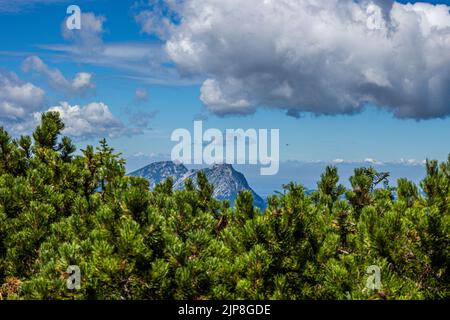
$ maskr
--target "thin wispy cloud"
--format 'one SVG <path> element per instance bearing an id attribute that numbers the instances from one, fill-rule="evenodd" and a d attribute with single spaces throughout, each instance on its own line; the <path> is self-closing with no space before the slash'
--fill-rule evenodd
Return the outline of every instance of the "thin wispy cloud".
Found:
<path id="1" fill-rule="evenodd" d="M 139 110 L 132 113 L 129 118 L 129 122 L 134 126 L 143 129 L 149 129 L 149 126 L 151 122 L 156 116 L 159 113 L 156 111 L 143 111 Z"/>
<path id="2" fill-rule="evenodd" d="M 67 43 L 40 44 L 36 45 L 37 48 L 46 50 L 48 55 L 54 53 L 60 59 L 64 59 L 68 61 L 110 68 L 118 71 L 119 76 L 144 83 L 182 85 L 186 84 L 199 83 L 199 80 L 183 79 L 164 48 L 163 43 L 159 42 L 144 41 L 140 42 L 105 42 L 103 38 L 104 34 L 109 32 L 106 26 L 108 20 L 106 16 L 89 12 L 84 12 L 81 16 L 81 30 L 68 30 L 65 26 L 65 22 L 61 22 L 61 34 Z"/>
<path id="3" fill-rule="evenodd" d="M 0 0 L 0 12 L 7 13 L 17 13 L 24 10 L 28 10 L 31 9 L 37 5 L 48 5 L 60 3 L 67 3 L 71 1 L 69 0 Z"/>

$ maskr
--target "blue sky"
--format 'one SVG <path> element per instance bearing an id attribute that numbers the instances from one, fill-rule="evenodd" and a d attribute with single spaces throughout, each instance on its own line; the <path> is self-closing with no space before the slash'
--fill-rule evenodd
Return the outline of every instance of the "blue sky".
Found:
<path id="1" fill-rule="evenodd" d="M 311 104 L 311 108 L 298 105 L 303 98 L 274 100 L 259 91 L 265 83 L 254 83 L 252 75 L 239 77 L 247 68 L 251 70 L 251 60 L 242 59 L 236 66 L 239 71 L 225 71 L 236 61 L 231 60 L 224 66 L 214 59 L 207 63 L 189 61 L 186 55 L 172 55 L 173 60 L 164 53 L 164 44 L 179 33 L 193 32 L 194 18 L 182 17 L 193 23 L 184 30 L 170 19 L 163 2 L 131 1 L 21 1 L 21 5 L 12 8 L 7 1 L 0 0 L 0 71 L 5 74 L 13 72 L 22 86 L 28 83 L 42 90 L 45 94 L 39 107 L 33 107 L 33 111 L 43 111 L 64 101 L 71 106 L 78 105 L 82 107 L 94 102 L 106 105 L 111 114 L 108 118 L 112 123 L 100 123 L 98 134 L 89 129 L 85 135 L 74 124 L 72 133 L 80 146 L 95 142 L 103 135 L 109 135 L 109 142 L 129 159 L 138 154 L 151 160 L 167 156 L 174 144 L 170 140 L 170 133 L 177 128 L 192 129 L 194 119 L 204 119 L 206 127 L 223 129 L 230 128 L 279 128 L 281 140 L 280 160 L 287 160 L 332 162 L 335 158 L 351 162 L 361 162 L 368 158 L 383 162 L 397 162 L 414 158 L 418 163 L 427 158 L 446 159 L 449 152 L 450 130 L 450 106 L 449 95 L 439 91 L 443 100 L 436 104 L 431 90 L 427 103 L 404 107 L 403 99 L 396 108 L 388 104 L 398 98 L 374 97 L 362 106 L 353 106 L 356 112 L 349 112 L 344 102 L 338 107 L 332 106 L 333 92 L 311 92 L 306 101 Z M 70 3 L 79 5 L 83 13 L 92 13 L 94 18 L 102 21 L 101 31 L 85 37 L 64 34 L 63 25 L 66 15 L 65 10 Z M 431 68 L 422 73 L 442 72 L 437 83 L 445 90 L 450 88 L 450 52 L 446 51 L 439 59 L 424 55 L 420 60 L 441 59 L 439 71 Z M 312 69 L 313 75 L 296 78 L 295 74 L 284 75 L 275 70 L 272 78 L 293 81 L 328 81 L 328 76 L 342 70 L 333 70 L 322 76 Z M 201 97 L 202 89 L 206 90 L 205 81 L 209 77 L 221 85 L 223 97 L 220 103 L 211 102 L 211 97 Z M 14 126 L 25 120 L 0 114 L 0 124 L 10 128 L 13 133 L 20 134 L 19 128 L 29 129 L 32 125 Z M 81 89 L 75 86 L 74 80 L 79 72 L 89 73 L 93 78 Z M 197 44 L 216 35 L 203 28 L 200 34 L 194 34 Z M 335 84 L 350 81 L 338 94 L 345 97 L 353 82 L 347 76 L 343 81 L 338 74 Z M 51 82 L 57 70 L 67 81 L 67 85 L 59 85 Z M 356 55 L 382 60 L 385 53 L 373 54 L 357 51 Z M 245 100 L 244 107 L 236 112 L 234 97 Z M 450 27 L 442 27 L 439 32 L 449 42 Z M 24 61 L 30 57 L 38 57 L 28 69 L 24 68 Z M 397 57 L 396 66 L 413 58 L 405 55 Z M 240 86 L 249 87 L 245 92 L 227 82 L 230 77 Z M 175 24 L 167 35 L 163 29 L 164 21 Z M 281 60 L 264 57 L 276 69 Z M 271 41 L 258 35 L 259 42 L 255 42 L 255 47 Z M 410 98 L 402 91 L 399 96 L 405 95 L 404 101 L 417 100 L 413 94 Z M 221 54 L 210 46 L 208 56 Z M 268 26 L 262 25 L 261 32 L 272 33 Z M 239 40 L 239 29 L 229 31 Z M 448 1 L 428 1 L 434 3 L 450 5 Z M 229 39 L 226 31 L 217 38 Z M 45 67 L 38 69 L 36 61 L 44 63 Z M 88 51 L 98 44 L 100 51 Z M 349 69 L 349 74 L 361 67 L 359 62 L 355 69 Z M 146 94 L 137 98 L 136 90 Z M 192 14 L 185 9 L 179 15 Z M 289 52 L 296 52 L 289 42 Z M 376 104 L 381 101 L 387 104 L 381 107 Z M 242 46 L 242 41 L 234 52 L 239 51 Z M 113 53 L 104 54 L 105 47 Z M 400 73 L 408 68 L 399 66 Z M 255 11 L 264 18 L 264 12 Z M 281 39 L 276 45 L 285 45 Z M 306 88 L 310 83 L 306 82 L 301 85 Z M 153 15 L 141 14 L 158 11 Z M 320 101 L 325 96 L 330 100 Z M 147 29 L 154 27 L 155 33 Z M 429 108 L 430 112 L 421 110 Z"/>

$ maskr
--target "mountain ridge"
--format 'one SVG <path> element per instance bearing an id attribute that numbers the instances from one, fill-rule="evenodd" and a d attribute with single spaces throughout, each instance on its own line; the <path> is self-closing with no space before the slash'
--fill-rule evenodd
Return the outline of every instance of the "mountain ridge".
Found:
<path id="1" fill-rule="evenodd" d="M 152 191 L 156 185 L 165 181 L 167 178 L 172 177 L 174 182 L 173 189 L 180 190 L 184 188 L 184 183 L 187 179 L 191 179 L 195 186 L 197 183 L 197 174 L 200 170 L 204 172 L 208 180 L 214 187 L 213 196 L 219 200 L 228 200 L 232 206 L 237 198 L 238 193 L 247 190 L 252 193 L 254 201 L 254 205 L 262 209 L 265 207 L 265 201 L 251 188 L 243 174 L 235 170 L 231 164 L 216 164 L 210 167 L 199 169 L 194 169 L 188 170 L 183 164 L 179 164 L 172 161 L 162 161 L 152 163 L 127 175 L 132 176 L 137 176 L 145 178 L 149 181 Z"/>

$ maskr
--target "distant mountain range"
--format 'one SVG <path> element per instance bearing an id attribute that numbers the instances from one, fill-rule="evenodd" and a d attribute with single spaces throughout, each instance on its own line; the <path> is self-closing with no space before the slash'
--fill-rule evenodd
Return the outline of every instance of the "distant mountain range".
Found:
<path id="1" fill-rule="evenodd" d="M 167 178 L 172 177 L 174 182 L 174 190 L 179 190 L 184 188 L 184 180 L 190 178 L 196 186 L 197 174 L 199 170 L 204 172 L 208 180 L 214 187 L 214 191 L 213 196 L 219 200 L 228 200 L 232 206 L 238 194 L 241 191 L 247 190 L 252 193 L 254 200 L 254 205 L 260 208 L 265 208 L 265 202 L 249 185 L 244 175 L 234 169 L 232 165 L 226 164 L 217 164 L 211 167 L 197 170 L 189 170 L 182 164 L 178 164 L 171 161 L 165 161 L 161 162 L 156 162 L 146 166 L 129 174 L 131 176 L 136 176 L 145 178 L 149 181 L 151 190 L 158 184 L 165 181 Z"/>

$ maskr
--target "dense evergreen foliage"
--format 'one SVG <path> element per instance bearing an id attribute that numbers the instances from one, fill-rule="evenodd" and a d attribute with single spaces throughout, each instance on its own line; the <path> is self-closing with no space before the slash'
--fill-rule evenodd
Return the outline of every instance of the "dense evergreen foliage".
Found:
<path id="1" fill-rule="evenodd" d="M 213 189 L 201 172 L 198 178 L 198 187 L 187 181 L 185 190 L 173 192 L 171 180 L 157 186 L 151 193 L 146 179 L 125 176 L 124 162 L 103 139 L 97 148 L 89 146 L 79 155 L 74 155 L 75 148 L 69 138 L 59 136 L 64 127 L 57 113 L 46 113 L 33 135 L 12 139 L 5 130 L 0 129 L 0 298 L 7 299 L 323 299 L 444 299 L 449 297 L 450 228 L 450 158 L 443 164 L 428 160 L 426 176 L 419 187 L 405 179 L 398 180 L 397 188 L 389 187 L 388 174 L 365 168 L 355 170 L 349 191 L 340 184 L 337 169 L 329 166 L 323 174 L 314 193 L 307 195 L 303 186 L 292 183 L 285 186 L 284 193 L 269 197 L 266 211 L 262 212 L 252 206 L 252 195 L 247 192 L 241 193 L 233 207 L 212 197 Z M 79 265 L 83 281 L 80 290 L 71 291 L 66 288 L 67 269 L 69 265 Z M 375 264 L 381 268 L 381 288 L 377 290 L 366 289 L 367 267 Z"/>

